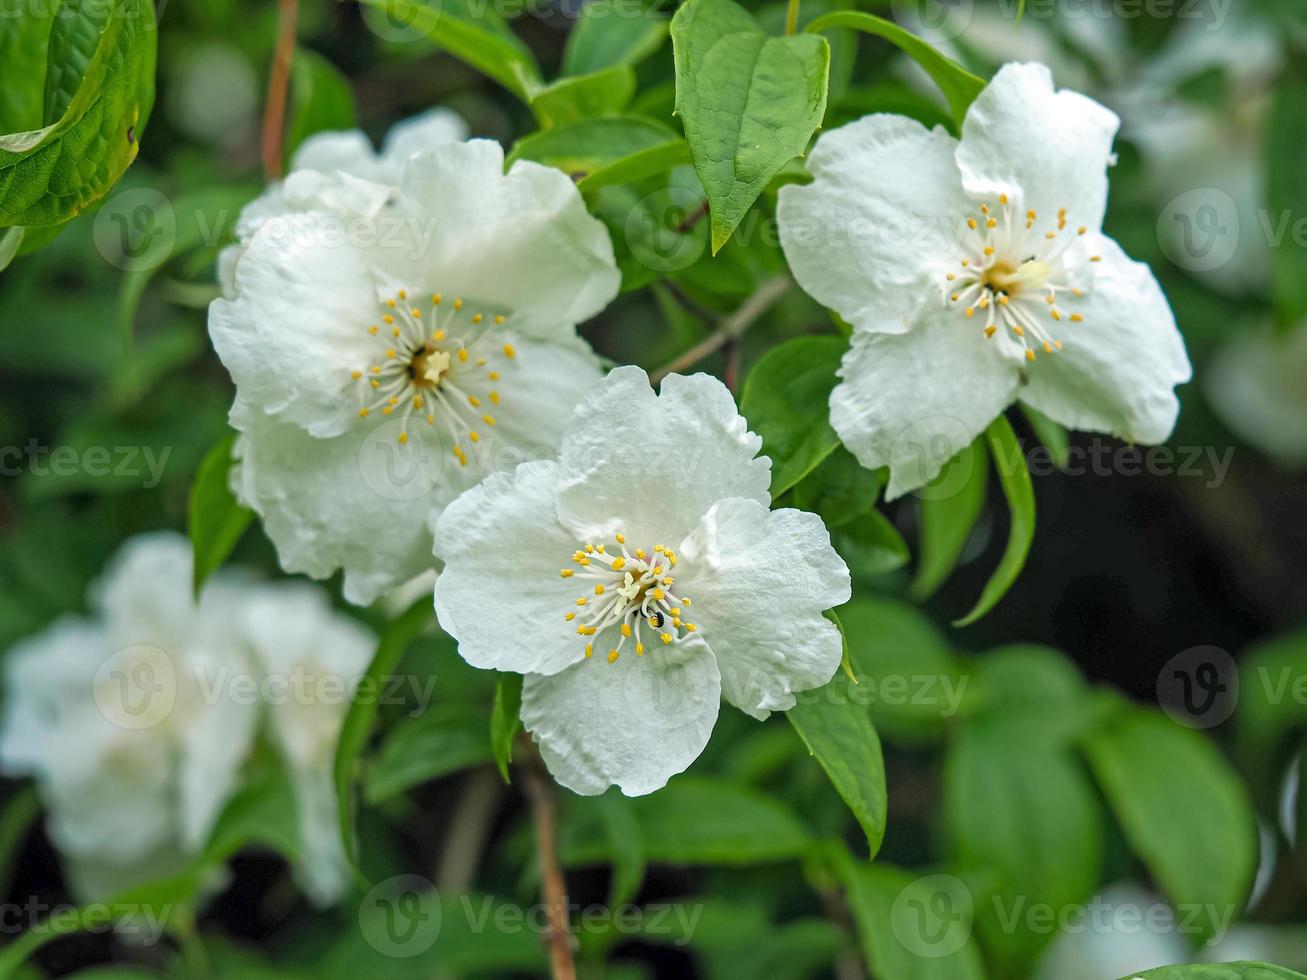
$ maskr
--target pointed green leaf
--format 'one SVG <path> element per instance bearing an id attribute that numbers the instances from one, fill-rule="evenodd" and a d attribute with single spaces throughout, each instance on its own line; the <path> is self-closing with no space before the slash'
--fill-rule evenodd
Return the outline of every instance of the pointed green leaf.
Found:
<path id="1" fill-rule="evenodd" d="M 520 716 L 523 678 L 519 673 L 501 673 L 498 678 L 492 710 L 490 744 L 493 757 L 506 784 L 510 781 L 508 765 L 511 761 L 514 741 L 521 728 Z"/>
<path id="2" fill-rule="evenodd" d="M 949 485 L 949 468 L 956 465 L 968 476 L 955 493 L 943 495 L 925 494 L 920 501 L 920 522 L 919 561 L 915 577 L 909 591 L 910 597 L 917 602 L 924 602 L 943 584 L 958 562 L 984 507 L 988 477 L 988 456 L 984 443 L 977 439 L 945 467 L 938 480 L 941 485 Z"/>
<path id="3" fill-rule="evenodd" d="M 580 122 L 598 117 L 617 115 L 628 107 L 636 89 L 636 79 L 632 69 L 625 65 L 617 65 L 586 75 L 560 79 L 536 91 L 530 103 L 538 121 L 544 129 Z"/>
<path id="4" fill-rule="evenodd" d="M 1169 966 L 1134 974 L 1120 980 L 1307 980 L 1304 974 L 1282 967 L 1266 963 L 1252 962 L 1231 962 L 1218 964 L 1202 964 Z"/>
<path id="5" fill-rule="evenodd" d="M 228 434 L 205 456 L 197 473 L 191 492 L 188 519 L 189 534 L 194 551 L 193 572 L 193 590 L 198 595 L 205 581 L 225 561 L 247 528 L 254 514 L 235 499 L 230 486 L 230 474 L 236 434 Z"/>
<path id="6" fill-rule="evenodd" d="M 712 253 L 721 249 L 769 181 L 791 160 L 803 154 L 825 114 L 830 52 L 828 41 L 814 34 L 791 37 L 768 37 L 745 10 L 729 0 L 690 0 L 677 11 L 671 26 L 676 68 L 676 110 L 682 121 L 696 169 L 711 204 Z"/>
<path id="7" fill-rule="evenodd" d="M 668 37 L 668 19 L 657 11 L 656 3 L 637 13 L 631 10 L 629 4 L 618 0 L 591 0 L 582 7 L 580 17 L 568 37 L 563 60 L 563 73 L 569 76 L 584 75 L 617 65 L 634 65 L 655 53 Z"/>

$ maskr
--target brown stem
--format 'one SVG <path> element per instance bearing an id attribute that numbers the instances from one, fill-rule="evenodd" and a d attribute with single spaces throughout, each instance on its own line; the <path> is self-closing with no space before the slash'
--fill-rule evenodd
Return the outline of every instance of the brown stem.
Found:
<path id="1" fill-rule="evenodd" d="M 278 34 L 270 78 L 262 130 L 262 159 L 266 180 L 273 181 L 282 177 L 285 114 L 291 65 L 296 41 L 297 15 L 297 0 L 279 0 Z"/>
<path id="2" fill-rule="evenodd" d="M 679 233 L 683 234 L 693 229 L 708 213 L 710 208 L 709 202 L 706 198 L 695 210 L 687 215 L 677 226 L 675 230 Z"/>
<path id="3" fill-rule="evenodd" d="M 782 275 L 764 282 L 741 306 L 737 311 L 724 319 L 715 332 L 653 373 L 651 379 L 655 384 L 668 374 L 680 372 L 712 354 L 741 336 L 782 297 L 786 294 L 794 284 L 789 277 Z"/>
<path id="4" fill-rule="evenodd" d="M 546 938 L 553 980 L 575 980 L 576 974 L 568 925 L 568 902 L 565 883 L 557 855 L 556 842 L 557 811 L 555 795 L 549 778 L 543 771 L 536 759 L 523 766 L 525 790 L 531 805 L 535 824 L 543 897 L 549 912 L 549 924 Z"/>

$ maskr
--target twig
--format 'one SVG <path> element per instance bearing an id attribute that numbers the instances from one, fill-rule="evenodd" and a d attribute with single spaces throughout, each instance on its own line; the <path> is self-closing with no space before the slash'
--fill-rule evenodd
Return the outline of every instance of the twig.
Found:
<path id="1" fill-rule="evenodd" d="M 800 0 L 789 0 L 787 8 L 785 34 L 792 36 L 797 32 L 798 19 L 800 4 Z"/>
<path id="2" fill-rule="evenodd" d="M 472 885 L 483 848 L 502 794 L 503 783 L 497 772 L 487 766 L 470 774 L 462 784 L 459 802 L 453 814 L 436 871 L 435 884 L 438 891 L 451 894 L 465 891 Z"/>
<path id="3" fill-rule="evenodd" d="M 525 790 L 531 805 L 535 824 L 543 897 L 549 912 L 549 923 L 546 937 L 553 980 L 575 980 L 576 976 L 569 931 L 566 886 L 559 863 L 556 846 L 556 802 L 551 782 L 540 766 L 538 760 L 532 760 L 523 766 Z"/>
<path id="4" fill-rule="evenodd" d="M 689 213 L 676 227 L 677 232 L 683 234 L 691 230 L 709 213 L 710 207 L 709 201 L 706 198 L 694 211 Z"/>
<path id="5" fill-rule="evenodd" d="M 297 0 L 279 0 L 278 33 L 270 77 L 262 131 L 262 159 L 266 180 L 273 181 L 282 177 L 285 114 L 291 65 L 296 40 L 297 18 Z"/>
<path id="6" fill-rule="evenodd" d="M 782 275 L 764 282 L 740 307 L 737 311 L 724 319 L 714 333 L 653 373 L 652 380 L 656 383 L 669 374 L 679 372 L 697 363 L 740 337 L 782 297 L 789 291 L 794 283 L 789 277 Z"/>

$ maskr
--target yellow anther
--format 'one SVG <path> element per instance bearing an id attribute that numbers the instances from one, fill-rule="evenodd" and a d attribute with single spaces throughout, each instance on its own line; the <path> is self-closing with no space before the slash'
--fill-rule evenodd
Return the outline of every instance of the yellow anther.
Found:
<path id="1" fill-rule="evenodd" d="M 354 370 L 352 373 L 352 379 L 357 380 L 362 377 L 362 372 L 358 370 Z"/>
<path id="2" fill-rule="evenodd" d="M 469 404 L 473 407 L 480 407 L 481 401 L 475 396 L 469 396 L 468 399 Z"/>
<path id="3" fill-rule="evenodd" d="M 1050 342 L 1044 341 L 1043 348 L 1046 353 L 1052 353 L 1052 346 Z"/>
<path id="4" fill-rule="evenodd" d="M 576 600 L 576 606 L 584 606 L 588 604 L 588 598 L 583 596 Z"/>
<path id="5" fill-rule="evenodd" d="M 665 593 L 660 589 L 654 589 L 651 593 L 652 598 L 657 601 L 662 601 L 665 597 Z"/>
<path id="6" fill-rule="evenodd" d="M 453 305 L 455 310 L 461 310 L 464 301 L 460 298 L 456 298 Z"/>
<path id="7" fill-rule="evenodd" d="M 378 326 L 373 325 L 368 328 L 369 334 L 373 336 L 377 335 L 379 330 Z"/>
<path id="8" fill-rule="evenodd" d="M 1079 323 L 1084 321 L 1084 316 L 1078 313 L 1069 315 L 1072 322 Z"/>
<path id="9" fill-rule="evenodd" d="M 1015 333 L 1020 337 L 1024 337 L 1024 328 L 1019 325 L 1014 325 L 1012 328 L 1014 333 Z"/>
<path id="10" fill-rule="evenodd" d="M 442 303 L 443 299 L 442 295 L 438 293 L 432 295 L 431 300 L 432 304 L 438 306 Z"/>
<path id="11" fill-rule="evenodd" d="M 602 596 L 605 592 L 605 588 L 602 584 L 598 584 L 594 586 L 594 592 L 596 596 Z"/>
<path id="12" fill-rule="evenodd" d="M 992 229 L 996 228 L 998 223 L 996 219 L 990 217 L 987 222 L 987 228 Z"/>
<path id="13" fill-rule="evenodd" d="M 391 359 L 396 358 L 396 351 L 392 348 L 388 348 L 385 352 L 386 358 Z"/>
<path id="14" fill-rule="evenodd" d="M 619 656 L 619 652 L 616 648 L 609 651 L 608 658 L 607 658 L 609 663 L 615 663 Z"/>
<path id="15" fill-rule="evenodd" d="M 998 328 L 994 325 L 990 325 L 985 328 L 985 333 L 986 337 L 992 337 Z"/>
<path id="16" fill-rule="evenodd" d="M 457 355 L 460 362 L 465 363 L 468 361 L 469 357 L 468 351 L 464 348 L 460 348 Z"/>
<path id="17" fill-rule="evenodd" d="M 396 300 L 392 299 L 387 299 L 386 304 L 389 308 L 393 309 L 397 307 Z"/>
<path id="18" fill-rule="evenodd" d="M 369 409 L 366 407 L 360 409 L 359 414 L 360 417 L 367 417 L 369 414 Z"/>
<path id="19" fill-rule="evenodd" d="M 637 642 L 635 649 L 637 656 L 643 656 L 644 652 L 644 644 Z"/>
<path id="20" fill-rule="evenodd" d="M 975 306 L 965 308 L 964 315 L 968 318 L 972 318 L 975 313 Z"/>
<path id="21" fill-rule="evenodd" d="M 611 569 L 617 571 L 622 570 L 626 564 L 625 558 L 619 556 L 612 558 Z"/>
<path id="22" fill-rule="evenodd" d="M 398 327 L 392 327 L 392 336 L 396 338 L 400 336 L 401 332 Z"/>
<path id="23" fill-rule="evenodd" d="M 576 617 L 576 612 L 568 612 L 565 616 L 565 621 L 572 622 Z"/>
<path id="24" fill-rule="evenodd" d="M 623 636 L 628 638 L 632 635 L 632 631 L 631 626 L 627 623 L 623 623 L 620 629 Z"/>
<path id="25" fill-rule="evenodd" d="M 398 442 L 402 445 L 406 444 L 408 440 L 408 432 L 401 432 L 398 437 Z"/>
<path id="26" fill-rule="evenodd" d="M 574 576 L 574 570 L 570 569 L 561 569 L 560 572 L 561 577 L 565 578 L 569 578 Z"/>
<path id="27" fill-rule="evenodd" d="M 516 355 L 515 349 L 512 344 L 505 344 L 503 347 L 503 351 L 506 357 L 513 359 Z"/>
<path id="28" fill-rule="evenodd" d="M 663 644 L 670 644 L 673 638 L 671 634 L 666 632 L 660 634 Z"/>
<path id="29" fill-rule="evenodd" d="M 494 323 L 497 325 L 502 325 L 506 321 L 506 317 L 502 315 L 497 315 L 494 319 Z"/>
<path id="30" fill-rule="evenodd" d="M 421 319 L 422 315 L 421 311 L 415 307 L 410 309 L 410 314 L 416 319 Z"/>
<path id="31" fill-rule="evenodd" d="M 500 380 L 501 376 L 498 372 L 492 371 L 487 374 L 487 379 L 491 381 L 496 381 Z"/>
<path id="32" fill-rule="evenodd" d="M 388 325 L 393 325 L 395 321 L 393 316 L 389 314 L 383 315 L 383 321 Z"/>
<path id="33" fill-rule="evenodd" d="M 471 322 L 475 325 L 480 324 L 483 320 L 483 314 L 477 313 L 471 318 Z"/>
<path id="34" fill-rule="evenodd" d="M 432 336 L 433 341 L 438 342 L 443 341 L 446 337 L 446 332 L 443 330 L 437 330 Z"/>
<path id="35" fill-rule="evenodd" d="M 993 246 L 986 246 L 983 251 L 986 256 L 991 256 L 994 254 L 995 250 Z"/>
<path id="36" fill-rule="evenodd" d="M 393 414 L 393 408 L 388 405 L 383 408 L 383 414 L 388 415 Z"/>
<path id="37" fill-rule="evenodd" d="M 697 630 L 697 624 L 693 623 L 685 623 L 685 629 L 692 632 Z"/>
<path id="38" fill-rule="evenodd" d="M 478 443 L 481 437 L 477 431 L 474 430 L 469 432 L 469 440 L 474 443 Z"/>
<path id="39" fill-rule="evenodd" d="M 424 403 L 421 396 L 414 396 L 413 401 L 413 407 L 416 409 L 421 409 Z"/>
<path id="40" fill-rule="evenodd" d="M 1087 227 L 1082 225 L 1077 230 L 1077 235 L 1083 235 L 1087 233 Z"/>
<path id="41" fill-rule="evenodd" d="M 587 644 L 585 648 L 585 656 L 588 658 L 592 656 L 593 652 L 593 644 Z"/>
<path id="42" fill-rule="evenodd" d="M 489 393 L 489 397 L 493 405 L 500 405 L 501 401 L 500 394 L 496 391 L 492 391 Z"/>
<path id="43" fill-rule="evenodd" d="M 970 229 L 975 230 L 978 226 L 976 220 L 973 218 L 967 218 L 967 224 Z"/>
<path id="44" fill-rule="evenodd" d="M 1034 350 L 1027 349 L 1025 353 L 1027 360 L 1032 362 L 1036 360 L 1036 356 Z"/>
<path id="45" fill-rule="evenodd" d="M 485 424 L 492 427 L 496 425 L 496 421 L 491 415 L 487 414 L 483 414 L 482 419 Z"/>
<path id="46" fill-rule="evenodd" d="M 1001 194 L 1000 197 L 1000 203 L 1005 206 L 1010 202 L 1007 194 Z"/>

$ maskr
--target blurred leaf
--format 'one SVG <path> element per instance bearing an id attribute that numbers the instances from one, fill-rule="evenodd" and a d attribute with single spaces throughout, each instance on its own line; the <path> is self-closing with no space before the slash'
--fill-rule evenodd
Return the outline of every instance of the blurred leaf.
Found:
<path id="1" fill-rule="evenodd" d="M 938 737 L 946 722 L 957 715 L 970 682 L 939 630 L 917 608 L 890 598 L 862 596 L 841 607 L 839 613 L 847 641 L 850 659 L 859 683 L 850 693 L 867 705 L 878 732 L 888 739 L 911 743 Z"/>
<path id="2" fill-rule="evenodd" d="M 201 465 L 192 487 L 188 515 L 189 536 L 194 549 L 193 592 L 198 596 L 205 581 L 228 557 L 252 520 L 254 512 L 237 502 L 230 486 L 232 455 L 236 434 L 229 434 L 208 453 Z"/>
<path id="3" fill-rule="evenodd" d="M 919 560 L 915 577 L 908 593 L 915 602 L 924 602 L 941 586 L 956 566 L 983 510 L 988 479 L 988 455 L 983 441 L 976 440 L 948 464 L 938 480 L 940 484 L 951 484 L 949 473 L 951 467 L 960 466 L 969 475 L 955 493 L 944 495 L 924 494 L 919 503 L 920 525 Z"/>
<path id="4" fill-rule="evenodd" d="M 1266 149 L 1267 211 L 1263 218 L 1271 226 L 1265 229 L 1270 239 L 1274 275 L 1277 325 L 1285 333 L 1299 326 L 1307 317 L 1307 250 L 1301 241 L 1294 241 L 1295 222 L 1301 222 L 1307 213 L 1307 185 L 1302 176 L 1302 162 L 1307 156 L 1307 70 L 1297 61 L 1292 61 L 1275 87 Z"/>
<path id="5" fill-rule="evenodd" d="M 40 129 L 44 123 L 45 85 L 48 62 L 47 53 L 53 21 L 59 9 L 58 2 L 25 4 L 7 9 L 0 21 L 0 63 L 5 69 L 5 84 L 0 87 L 0 133 L 16 133 Z"/>
<path id="6" fill-rule="evenodd" d="M 360 0 L 380 12 L 374 16 L 389 17 L 410 29 L 421 32 L 442 49 L 503 86 L 527 103 L 542 83 L 539 68 L 529 49 L 518 39 L 496 14 L 484 5 L 472 3 L 468 0 Z"/>
<path id="7" fill-rule="evenodd" d="M 1019 718 L 1037 725 L 1042 737 L 1059 743 L 1078 738 L 1095 720 L 1102 703 L 1094 697 L 1074 661 L 1059 651 L 1035 644 L 1013 644 L 997 648 L 968 661 L 971 671 L 963 707 L 968 717 L 980 714 Z"/>
<path id="8" fill-rule="evenodd" d="M 1249 893 L 1258 858 L 1257 826 L 1245 791 L 1224 758 L 1201 733 L 1176 724 L 1161 713 L 1125 706 L 1082 740 L 1082 747 L 1105 795 L 1130 842 L 1174 906 L 1241 910 Z M 1209 935 L 1218 924 L 1196 915 L 1193 928 Z"/>
<path id="9" fill-rule="evenodd" d="M 568 76 L 584 75 L 617 65 L 634 65 L 655 53 L 668 37 L 669 20 L 658 13 L 656 4 L 632 16 L 630 5 L 619 0 L 590 0 L 582 8 L 577 22 L 569 34 L 563 56 L 563 73 Z"/>
<path id="10" fill-rule="evenodd" d="M 682 121 L 695 165 L 711 205 L 712 252 L 720 250 L 769 181 L 790 160 L 805 153 L 813 133 L 820 126 L 826 107 L 830 49 L 826 39 L 813 34 L 768 38 L 746 10 L 730 0 L 689 0 L 678 9 L 671 22 L 676 78 L 676 110 Z"/>
<path id="11" fill-rule="evenodd" d="M 520 159 L 532 160 L 556 167 L 575 177 L 590 174 L 643 150 L 664 145 L 672 139 L 673 133 L 666 127 L 638 117 L 613 117 L 585 121 L 536 132 L 516 142 L 506 162 L 508 166 Z"/>
<path id="12" fill-rule="evenodd" d="M 150 0 L 115 0 L 112 7 L 96 0 L 66 0 L 50 28 L 42 128 L 0 136 L 0 225 L 55 225 L 75 216 L 104 195 L 137 156 L 141 134 L 153 104 L 157 30 Z"/>
<path id="13" fill-rule="evenodd" d="M 1281 777 L 1291 755 L 1292 735 L 1307 726 L 1307 632 L 1294 632 L 1268 641 L 1247 652 L 1240 660 L 1237 709 L 1234 717 L 1238 752 L 1245 774 L 1262 809 L 1270 815 L 1278 812 Z"/>
<path id="14" fill-rule="evenodd" d="M 846 900 L 855 923 L 870 974 L 880 980 L 984 980 L 985 973 L 972 930 L 973 898 L 962 881 L 951 875 L 916 874 L 884 864 L 869 864 L 837 850 L 836 870 L 845 886 Z"/>
<path id="15" fill-rule="evenodd" d="M 345 854 L 357 876 L 363 878 L 358 861 L 358 847 L 354 826 L 355 809 L 354 784 L 358 776 L 359 760 L 369 738 L 379 708 L 378 699 L 370 696 L 360 699 L 356 696 L 351 703 L 341 728 L 333 764 L 333 776 L 337 797 L 339 824 Z M 384 689 L 384 679 L 394 673 L 395 668 L 407 648 L 427 626 L 433 615 L 430 597 L 424 595 L 385 629 L 366 673 L 356 689 L 356 693 Z"/>
<path id="16" fill-rule="evenodd" d="M 832 529 L 850 523 L 873 509 L 880 496 L 883 470 L 867 470 L 844 446 L 838 446 L 820 464 L 793 487 L 792 498 L 795 506 L 819 514 L 828 528 Z"/>
<path id="17" fill-rule="evenodd" d="M 17 866 L 18 851 L 41 813 L 41 802 L 34 786 L 25 786 L 5 800 L 0 816 L 0 892 L 8 893 L 12 875 Z"/>
<path id="18" fill-rule="evenodd" d="M 1021 408 L 1035 435 L 1048 450 L 1055 466 L 1063 470 L 1067 465 L 1069 446 L 1069 436 L 1066 428 L 1037 410 L 1023 403 Z"/>
<path id="19" fill-rule="evenodd" d="M 629 66 L 617 65 L 585 75 L 563 78 L 537 90 L 531 99 L 531 107 L 542 127 L 549 128 L 580 122 L 591 118 L 616 115 L 624 111 L 629 105 L 636 89 L 635 74 Z"/>
<path id="20" fill-rule="evenodd" d="M 965 616 L 953 623 L 958 627 L 974 623 L 992 609 L 1007 592 L 1023 569 L 1035 533 L 1035 501 L 1032 482 L 1021 447 L 1010 424 L 1004 416 L 999 416 L 987 429 L 985 435 L 1009 506 L 1010 522 L 1008 543 L 1000 563 L 986 585 L 975 607 Z"/>
<path id="21" fill-rule="evenodd" d="M 837 673 L 825 687 L 797 695 L 798 703 L 786 712 L 786 716 L 851 810 L 865 834 L 870 850 L 869 858 L 874 858 L 884 837 L 887 802 L 884 766 L 879 738 L 865 708 L 849 695 L 854 683 L 842 673 Z M 828 617 L 840 625 L 832 612 Z"/>
<path id="22" fill-rule="evenodd" d="M 920 65 L 938 86 L 948 102 L 956 123 L 960 126 L 967 109 L 985 85 L 985 81 L 967 71 L 926 42 L 892 22 L 871 14 L 852 11 L 838 11 L 819 18 L 807 26 L 807 31 L 815 33 L 837 27 L 845 27 L 884 38 L 902 50 Z"/>
<path id="23" fill-rule="evenodd" d="M 584 193 L 615 184 L 630 183 L 661 174 L 690 162 L 689 147 L 685 140 L 678 136 L 639 150 L 594 170 L 578 182 L 578 189 Z"/>
<path id="24" fill-rule="evenodd" d="M 613 858 L 613 875 L 609 903 L 612 909 L 634 900 L 644 880 L 646 864 L 642 838 L 630 799 L 614 790 L 595 798 L 600 821 L 607 836 Z"/>
<path id="25" fill-rule="evenodd" d="M 1281 967 L 1265 963 L 1247 962 L 1230 962 L 1218 964 L 1201 964 L 1182 966 L 1168 966 L 1135 974 L 1120 980 L 1307 980 L 1303 974 Z"/>
<path id="26" fill-rule="evenodd" d="M 770 457 L 773 464 L 771 490 L 774 500 L 809 474 L 839 446 L 839 439 L 829 424 L 828 398 L 837 381 L 836 373 L 847 344 L 841 337 L 806 337 L 790 340 L 772 349 L 755 365 L 746 378 L 740 400 L 741 412 L 748 421 L 750 429 L 763 438 L 762 453 Z"/>
<path id="27" fill-rule="evenodd" d="M 1098 885 L 1102 865 L 1103 829 L 1097 794 L 1078 757 L 1044 736 L 1043 726 L 1014 713 L 970 721 L 955 735 L 946 754 L 943 776 L 943 807 L 952 853 L 960 868 L 994 872 L 998 889 L 976 911 L 976 925 L 997 974 L 1025 976 L 1053 934 L 1033 927 L 1020 910 L 1036 903 L 1058 910 L 1083 903 Z"/>
<path id="28" fill-rule="evenodd" d="M 491 720 L 490 743 L 491 753 L 505 783 L 510 782 L 509 767 L 512 757 L 514 741 L 521 728 L 520 718 L 523 676 L 515 673 L 500 673 L 497 678 Z"/>
<path id="29" fill-rule="evenodd" d="M 285 158 L 290 159 L 308 136 L 324 131 L 354 129 L 358 123 L 354 95 L 348 79 L 328 60 L 312 50 L 297 47 L 293 58 L 290 82 L 290 115 L 285 136 Z"/>
<path id="30" fill-rule="evenodd" d="M 25 227 L 15 226 L 0 232 L 0 272 L 4 271 L 12 262 L 17 255 L 25 234 Z"/>
<path id="31" fill-rule="evenodd" d="M 854 576 L 886 574 L 907 564 L 910 559 L 908 546 L 896 528 L 882 512 L 873 508 L 849 523 L 839 525 L 832 529 L 832 539 L 837 549 L 845 558 Z"/>
<path id="32" fill-rule="evenodd" d="M 364 785 L 364 798 L 371 805 L 376 805 L 412 787 L 460 770 L 490 762 L 492 758 L 491 746 L 485 732 L 484 715 L 466 705 L 438 705 L 415 717 L 406 717 L 387 732 L 374 759 L 368 767 Z"/>

